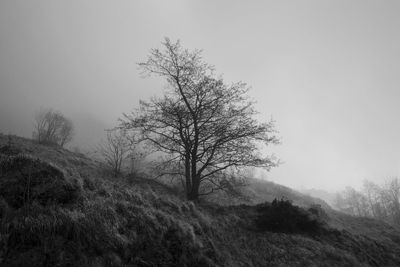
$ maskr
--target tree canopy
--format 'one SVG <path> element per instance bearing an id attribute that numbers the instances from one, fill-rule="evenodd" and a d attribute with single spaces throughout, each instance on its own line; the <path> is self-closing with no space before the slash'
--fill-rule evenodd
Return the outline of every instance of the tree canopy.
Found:
<path id="1" fill-rule="evenodd" d="M 273 122 L 261 123 L 255 119 L 256 112 L 254 108 L 254 103 L 247 95 L 249 89 L 245 83 L 239 82 L 228 85 L 222 79 L 215 76 L 213 67 L 203 61 L 200 50 L 190 51 L 182 48 L 179 41 L 173 43 L 167 37 L 163 45 L 163 50 L 153 49 L 145 62 L 138 64 L 145 74 L 160 76 L 166 79 L 168 86 L 162 97 L 154 97 L 147 101 L 140 101 L 140 108 L 130 114 L 125 114 L 121 121 L 121 127 L 127 130 L 135 130 L 139 132 L 140 140 L 151 144 L 154 149 L 168 155 L 167 166 L 164 170 L 165 174 L 179 175 L 184 178 L 187 197 L 191 200 L 197 200 L 199 196 L 228 188 L 238 182 L 237 172 L 246 167 L 262 167 L 268 169 L 278 164 L 272 156 L 263 156 L 260 152 L 260 144 L 268 145 L 278 143 Z"/>

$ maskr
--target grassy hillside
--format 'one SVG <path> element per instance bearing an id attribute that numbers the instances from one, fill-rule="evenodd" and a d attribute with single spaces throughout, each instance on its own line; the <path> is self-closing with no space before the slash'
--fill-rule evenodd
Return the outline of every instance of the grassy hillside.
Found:
<path id="1" fill-rule="evenodd" d="M 400 266 L 400 231 L 383 223 L 371 219 L 355 218 L 331 210 L 327 207 L 314 207 L 308 211 L 306 207 L 316 201 L 286 188 L 275 185 L 281 191 L 271 190 L 271 184 L 259 181 L 246 189 L 251 202 L 256 203 L 282 196 L 283 191 L 305 209 L 297 208 L 285 203 L 280 206 L 269 203 L 254 205 L 221 206 L 209 201 L 196 204 L 186 201 L 173 189 L 158 182 L 139 177 L 113 178 L 98 168 L 98 164 L 82 155 L 59 148 L 46 147 L 25 139 L 0 135 L 0 266 L 7 266 Z"/>
<path id="2" fill-rule="evenodd" d="M 248 185 L 239 189 L 239 195 L 233 197 L 223 193 L 214 194 L 207 197 L 208 200 L 225 206 L 235 204 L 235 205 L 242 204 L 254 205 L 266 202 L 270 202 L 276 199 L 289 199 L 296 205 L 307 208 L 313 205 L 320 205 L 322 208 L 330 210 L 331 208 L 326 202 L 319 198 L 317 198 L 298 192 L 289 188 L 270 181 L 258 179 L 248 179 Z"/>

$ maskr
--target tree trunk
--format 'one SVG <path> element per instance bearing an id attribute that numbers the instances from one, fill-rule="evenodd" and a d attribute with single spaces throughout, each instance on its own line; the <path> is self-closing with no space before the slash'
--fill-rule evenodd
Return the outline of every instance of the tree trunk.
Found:
<path id="1" fill-rule="evenodd" d="M 190 156 L 188 154 L 190 153 L 187 153 L 186 157 L 185 155 L 185 170 L 186 188 L 186 192 L 188 200 L 190 197 L 190 193 L 192 190 L 192 186 L 191 175 L 190 168 L 191 170 L 190 161 Z"/>
<path id="2" fill-rule="evenodd" d="M 200 180 L 195 176 L 192 181 L 192 187 L 190 191 L 187 196 L 188 200 L 195 201 L 197 201 L 199 197 L 199 194 Z"/>

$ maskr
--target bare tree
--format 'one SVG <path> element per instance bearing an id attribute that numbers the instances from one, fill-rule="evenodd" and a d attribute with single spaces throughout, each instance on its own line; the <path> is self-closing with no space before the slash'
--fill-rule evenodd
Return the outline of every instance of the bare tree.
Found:
<path id="1" fill-rule="evenodd" d="M 111 168 L 115 177 L 121 173 L 121 167 L 131 151 L 130 143 L 125 134 L 122 130 L 114 129 L 112 130 L 107 130 L 106 136 L 106 140 L 99 146 L 99 151 L 101 155 L 102 155 L 107 166 Z"/>
<path id="2" fill-rule="evenodd" d="M 51 109 L 42 109 L 35 115 L 35 123 L 33 135 L 33 138 L 40 142 L 44 144 L 57 145 L 63 146 L 70 142 L 72 139 L 74 132 L 72 121 L 59 112 Z"/>
<path id="3" fill-rule="evenodd" d="M 254 109 L 254 104 L 247 95 L 248 87 L 242 82 L 226 85 L 221 78 L 215 78 L 212 67 L 203 61 L 199 50 L 189 51 L 182 48 L 179 41 L 172 43 L 167 37 L 163 44 L 164 50 L 152 49 L 146 62 L 138 64 L 145 74 L 160 76 L 166 79 L 169 87 L 163 97 L 153 98 L 148 102 L 141 101 L 139 110 L 129 115 L 125 114 L 120 126 L 127 130 L 134 130 L 140 133 L 141 140 L 152 144 L 155 150 L 170 156 L 166 162 L 171 167 L 167 173 L 184 177 L 187 198 L 191 200 L 197 200 L 199 196 L 207 194 L 233 186 L 237 182 L 232 174 L 244 167 L 263 167 L 268 169 L 278 164 L 272 156 L 262 156 L 259 152 L 259 144 L 278 144 L 272 121 L 265 123 L 259 123 L 254 117 L 257 113 Z"/>
<path id="4" fill-rule="evenodd" d="M 376 217 L 378 213 L 378 211 L 375 204 L 376 203 L 378 202 L 379 194 L 377 194 L 377 185 L 367 180 L 364 180 L 363 183 L 363 192 L 365 196 L 366 197 L 370 212 L 373 217 Z"/>
<path id="5" fill-rule="evenodd" d="M 127 157 L 129 161 L 128 166 L 128 170 L 131 175 L 135 174 L 139 171 L 141 170 L 143 162 L 144 157 L 145 159 L 145 154 L 139 147 L 136 143 L 137 142 L 132 143 L 131 141 L 130 146 L 129 152 L 127 156 Z"/>
<path id="6" fill-rule="evenodd" d="M 382 198 L 385 203 L 390 217 L 393 222 L 393 223 L 400 224 L 400 182 L 398 178 L 397 177 L 393 177 L 393 178 L 388 179 L 384 185 L 382 193 Z"/>
<path id="7" fill-rule="evenodd" d="M 362 191 L 358 191 L 348 186 L 343 192 L 337 194 L 336 203 L 336 208 L 344 212 L 357 216 L 367 216 L 382 220 L 390 223 L 400 225 L 400 183 L 399 178 L 395 177 L 389 179 L 381 186 L 367 180 L 364 181 L 363 189 Z"/>
<path id="8" fill-rule="evenodd" d="M 360 192 L 351 187 L 346 187 L 346 188 L 343 192 L 338 194 L 336 198 L 336 207 L 340 210 L 349 214 L 357 216 L 362 216 L 366 217 L 370 215 L 370 211 L 367 197 L 365 196 Z"/>

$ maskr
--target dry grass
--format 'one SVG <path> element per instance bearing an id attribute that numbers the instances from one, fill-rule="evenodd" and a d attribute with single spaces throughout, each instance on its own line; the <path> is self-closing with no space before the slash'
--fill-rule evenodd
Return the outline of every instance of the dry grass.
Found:
<path id="1" fill-rule="evenodd" d="M 98 169 L 96 163 L 85 157 L 62 149 L 43 146 L 29 140 L 15 137 L 0 136 L 0 159 L 2 168 L 0 174 L 0 265 L 5 266 L 400 266 L 400 234 L 398 230 L 374 221 L 357 220 L 329 210 L 314 212 L 324 223 L 323 230 L 317 234 L 297 233 L 286 234 L 269 231 L 259 231 L 255 223 L 261 212 L 256 206 L 247 205 L 231 206 L 220 206 L 210 202 L 196 204 L 184 200 L 177 191 L 158 182 L 139 177 L 121 177 L 117 179 L 107 176 Z M 29 198 L 26 198 L 27 177 L 31 177 Z"/>

